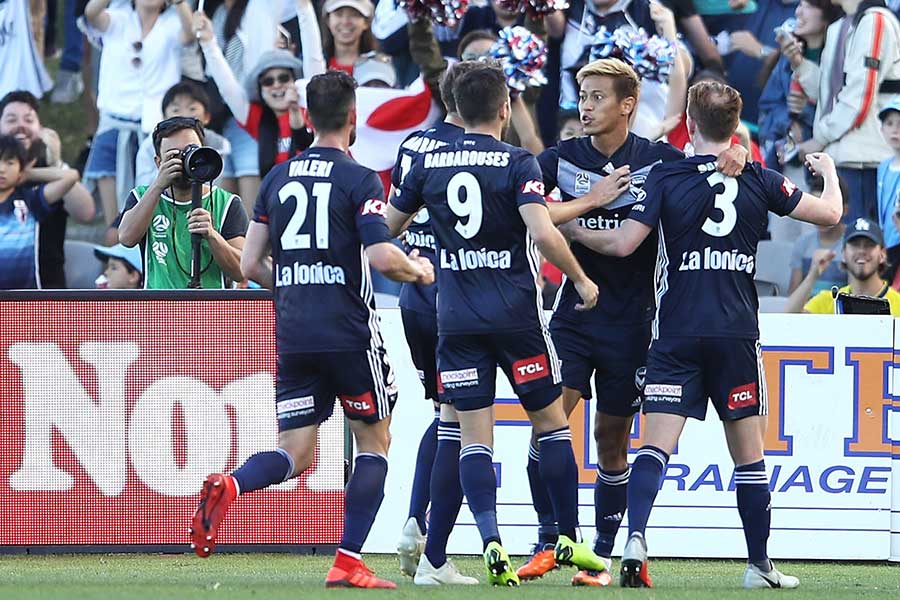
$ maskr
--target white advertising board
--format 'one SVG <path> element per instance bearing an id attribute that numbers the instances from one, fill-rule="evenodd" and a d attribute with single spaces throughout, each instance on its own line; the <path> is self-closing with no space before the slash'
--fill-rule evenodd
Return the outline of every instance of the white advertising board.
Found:
<path id="1" fill-rule="evenodd" d="M 900 559 L 900 447 L 889 436 L 892 418 L 894 432 L 898 432 L 900 403 L 893 397 L 893 362 L 900 359 L 900 334 L 895 343 L 894 320 L 889 317 L 786 315 L 761 315 L 761 332 L 770 410 L 765 458 L 773 492 L 772 534 L 769 545 L 772 557 L 831 559 Z M 654 556 L 691 557 L 745 557 L 746 551 L 734 494 L 733 469 L 719 421 L 711 407 L 705 422 L 689 421 L 676 452 L 672 456 L 649 523 L 648 542 Z M 433 417 L 410 359 L 397 309 L 380 312 L 388 351 L 397 372 L 400 395 L 391 426 L 393 436 L 385 500 L 365 551 L 391 553 L 405 518 L 419 439 Z M 536 523 L 525 470 L 530 427 L 505 378 L 498 373 L 494 461 L 498 476 L 498 516 L 504 544 L 511 553 L 526 553 L 536 538 Z M 570 420 L 581 487 L 579 497 L 582 532 L 589 540 L 593 535 L 593 484 L 596 473 L 596 455 L 591 434 L 593 407 L 589 401 L 578 408 Z M 464 506 L 449 545 L 450 553 L 480 554 L 481 545 L 470 511 Z M 641 446 L 639 421 L 632 435 L 632 453 Z M 621 552 L 627 521 L 621 529 L 615 552 Z"/>

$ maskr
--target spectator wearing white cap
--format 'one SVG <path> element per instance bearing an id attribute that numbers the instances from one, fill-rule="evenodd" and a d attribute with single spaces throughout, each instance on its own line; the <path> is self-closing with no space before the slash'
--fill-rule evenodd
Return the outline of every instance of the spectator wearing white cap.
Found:
<path id="1" fill-rule="evenodd" d="M 143 285 L 143 267 L 140 250 L 137 246 L 130 248 L 126 247 L 121 244 L 117 244 L 111 247 L 99 246 L 94 247 L 94 255 L 103 265 L 103 272 L 96 282 L 97 288 L 110 289 L 141 289 Z"/>
<path id="2" fill-rule="evenodd" d="M 371 23 L 374 12 L 374 5 L 368 0 L 326 0 L 322 8 L 323 15 L 322 36 L 324 44 L 324 52 L 328 68 L 342 70 L 354 76 L 354 66 L 360 56 L 378 49 L 377 41 L 371 31 Z"/>
<path id="3" fill-rule="evenodd" d="M 360 56 L 358 60 L 354 63 L 353 75 L 359 86 L 363 87 L 394 88 L 397 84 L 397 77 L 390 56 L 376 52 L 370 52 Z"/>

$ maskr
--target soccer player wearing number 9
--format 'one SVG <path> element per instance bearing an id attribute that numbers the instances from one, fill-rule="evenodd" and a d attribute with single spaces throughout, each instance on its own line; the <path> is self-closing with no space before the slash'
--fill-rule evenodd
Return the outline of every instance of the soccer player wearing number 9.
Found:
<path id="1" fill-rule="evenodd" d="M 275 407 L 279 430 L 279 448 L 254 455 L 230 475 L 211 474 L 202 487 L 200 504 L 192 522 L 192 544 L 199 556 L 208 556 L 214 549 L 219 526 L 236 495 L 252 492 L 300 475 L 314 459 L 318 426 L 331 415 L 336 397 L 340 400 L 356 441 L 357 457 L 345 494 L 344 528 L 333 566 L 326 576 L 326 587 L 394 588 L 394 583 L 375 577 L 358 555 L 381 504 L 387 467 L 389 417 L 396 398 L 395 379 L 384 349 L 375 308 L 369 265 L 397 281 L 433 282 L 433 268 L 427 259 L 406 255 L 391 243 L 384 217 L 383 189 L 376 173 L 355 163 L 346 153 L 355 135 L 355 81 L 345 73 L 332 71 L 312 78 L 307 87 L 307 110 L 318 135 L 313 145 L 302 154 L 274 168 L 264 179 L 242 255 L 242 273 L 274 291 L 278 364 Z"/>
<path id="2" fill-rule="evenodd" d="M 497 366 L 505 372 L 534 426 L 541 448 L 541 468 L 551 492 L 560 531 L 556 552 L 559 562 L 600 570 L 604 565 L 585 543 L 577 543 L 577 472 L 568 425 L 562 408 L 559 363 L 543 317 L 541 295 L 536 286 L 539 264 L 538 249 L 573 279 L 587 309 L 596 304 L 597 288 L 584 273 L 550 219 L 543 196 L 543 185 L 537 161 L 528 152 L 498 141 L 509 118 L 509 96 L 505 77 L 499 67 L 487 65 L 463 74 L 454 84 L 453 95 L 467 131 L 448 146 L 417 157 L 386 213 L 393 234 L 424 204 L 428 209 L 436 239 L 440 289 L 438 305 L 438 365 L 441 401 L 453 404 L 459 418 L 462 441 L 459 464 L 462 487 L 482 538 L 489 581 L 496 585 L 518 585 L 518 579 L 500 542 L 496 512 L 496 481 L 492 463 L 493 404 Z"/>
<path id="3" fill-rule="evenodd" d="M 796 587 L 799 581 L 776 570 L 766 554 L 770 522 L 770 496 L 762 446 L 767 410 L 765 380 L 758 338 L 758 301 L 753 281 L 757 246 L 768 225 L 767 211 L 821 225 L 836 225 L 842 214 L 841 196 L 833 161 L 825 154 L 810 154 L 806 160 L 811 169 L 825 178 L 825 188 L 821 198 L 800 192 L 787 178 L 753 163 L 736 178 L 728 178 L 715 171 L 715 156 L 728 144 L 739 119 L 742 103 L 737 90 L 723 84 L 704 81 L 689 88 L 687 125 L 697 156 L 655 167 L 645 183 L 646 201 L 635 206 L 619 229 L 612 231 L 575 230 L 573 238 L 601 253 L 617 256 L 628 255 L 654 229 L 658 229 L 660 248 L 658 260 L 657 313 L 648 357 L 643 410 L 646 414 L 642 445 L 633 462 L 628 491 L 629 538 L 623 553 L 622 586 L 637 587 L 648 584 L 645 529 L 663 472 L 687 418 L 705 419 L 708 397 L 722 420 L 735 468 L 737 501 L 750 557 L 742 585 L 747 588 Z"/>

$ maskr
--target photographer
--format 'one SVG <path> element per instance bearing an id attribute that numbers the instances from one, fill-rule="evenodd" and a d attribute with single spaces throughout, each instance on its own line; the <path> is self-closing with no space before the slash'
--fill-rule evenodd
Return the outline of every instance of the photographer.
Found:
<path id="1" fill-rule="evenodd" d="M 119 230 L 119 241 L 128 248 L 140 243 L 145 265 L 144 289 L 187 289 L 191 274 L 191 233 L 202 235 L 200 269 L 202 287 L 208 289 L 225 288 L 225 279 L 241 281 L 240 261 L 248 220 L 239 197 L 216 187 L 203 184 L 202 208 L 191 209 L 191 173 L 186 173 L 182 161 L 184 148 L 192 145 L 202 146 L 204 139 L 203 125 L 195 118 L 177 117 L 159 122 L 153 133 L 153 142 L 159 174 L 151 186 L 139 186 L 132 191 L 126 203 Z"/>

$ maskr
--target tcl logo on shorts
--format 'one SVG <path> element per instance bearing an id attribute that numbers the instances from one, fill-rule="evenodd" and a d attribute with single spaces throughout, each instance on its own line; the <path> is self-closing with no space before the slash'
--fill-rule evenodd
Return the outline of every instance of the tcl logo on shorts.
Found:
<path id="1" fill-rule="evenodd" d="M 345 412 L 352 415 L 366 417 L 374 415 L 376 411 L 371 391 L 356 396 L 342 395 L 340 399 Z"/>
<path id="2" fill-rule="evenodd" d="M 758 401 L 757 398 L 757 383 L 750 383 L 732 389 L 729 393 L 727 406 L 729 410 L 736 410 L 756 405 Z"/>
<path id="3" fill-rule="evenodd" d="M 369 199 L 363 204 L 361 212 L 362 216 L 373 214 L 384 216 L 387 204 L 384 201 L 376 199 Z"/>
<path id="4" fill-rule="evenodd" d="M 523 185 L 522 192 L 523 194 L 532 193 L 540 194 L 541 196 L 545 196 L 545 188 L 543 182 L 539 180 L 529 180 Z"/>
<path id="5" fill-rule="evenodd" d="M 531 357 L 522 359 L 514 362 L 512 366 L 514 382 L 518 384 L 525 383 L 549 376 L 549 365 L 547 357 L 544 353 Z"/>

